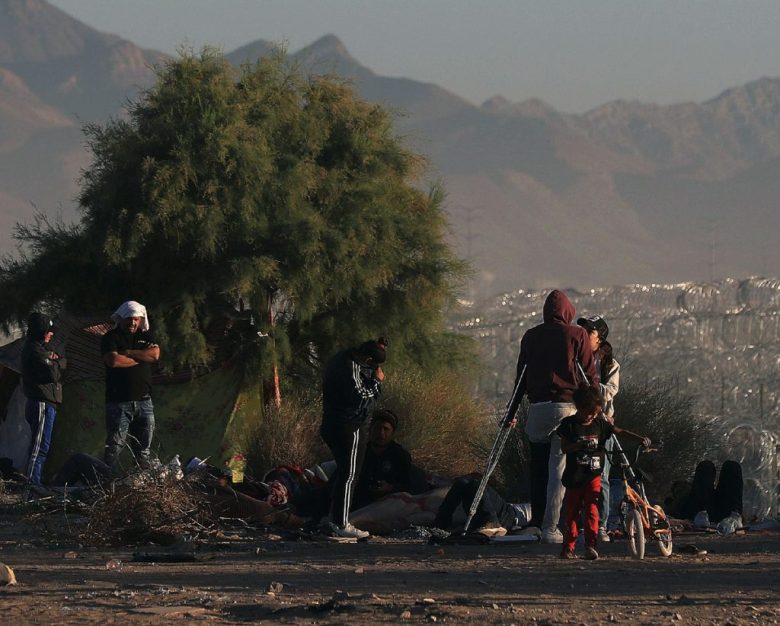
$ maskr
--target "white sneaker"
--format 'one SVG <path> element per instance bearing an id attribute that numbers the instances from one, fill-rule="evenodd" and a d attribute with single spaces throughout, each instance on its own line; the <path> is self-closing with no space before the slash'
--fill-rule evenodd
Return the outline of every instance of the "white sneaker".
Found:
<path id="1" fill-rule="evenodd" d="M 369 537 L 370 533 L 354 527 L 350 522 L 342 526 L 333 525 L 333 533 L 337 536 L 347 538 L 363 539 Z"/>
<path id="2" fill-rule="evenodd" d="M 611 539 L 605 528 L 599 528 L 598 533 L 598 541 L 604 543 L 609 542 L 612 540 Z"/>
<path id="3" fill-rule="evenodd" d="M 542 535 L 541 542 L 548 544 L 563 544 L 563 534 L 559 529 L 554 527 L 555 528 L 547 528 L 543 530 Z"/>

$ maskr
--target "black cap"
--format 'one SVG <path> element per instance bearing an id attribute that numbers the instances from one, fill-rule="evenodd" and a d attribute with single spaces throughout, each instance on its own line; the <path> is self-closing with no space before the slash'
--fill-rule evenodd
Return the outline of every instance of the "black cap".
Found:
<path id="1" fill-rule="evenodd" d="M 39 312 L 32 312 L 28 318 L 27 325 L 27 336 L 36 340 L 43 339 L 46 333 L 55 331 L 54 325 L 51 319 L 47 316 Z"/>
<path id="2" fill-rule="evenodd" d="M 396 414 L 392 411 L 388 409 L 378 409 L 373 412 L 372 418 L 372 423 L 377 422 L 385 422 L 391 425 L 394 431 L 397 430 L 398 424 L 398 418 Z"/>
<path id="3" fill-rule="evenodd" d="M 355 353 L 365 358 L 375 365 L 379 365 L 385 362 L 386 358 L 386 352 L 387 340 L 381 336 L 378 340 L 367 341 L 358 346 Z"/>
<path id="4" fill-rule="evenodd" d="M 608 326 L 602 317 L 597 315 L 593 315 L 588 317 L 582 317 L 577 320 L 577 324 L 589 331 L 596 331 L 601 341 L 605 341 L 609 333 L 609 329 Z"/>

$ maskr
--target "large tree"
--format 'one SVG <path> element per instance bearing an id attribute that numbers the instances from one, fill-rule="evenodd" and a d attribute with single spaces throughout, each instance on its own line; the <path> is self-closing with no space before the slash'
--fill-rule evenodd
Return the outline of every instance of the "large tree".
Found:
<path id="1" fill-rule="evenodd" d="M 129 297 L 148 304 L 171 367 L 208 365 L 211 356 L 205 332 L 212 322 L 235 314 L 239 301 L 252 311 L 261 331 L 271 334 L 278 356 L 285 362 L 295 352 L 299 363 L 325 357 L 343 345 L 386 332 L 396 357 L 432 363 L 444 358 L 439 351 L 447 343 L 442 318 L 465 268 L 449 249 L 440 188 L 422 189 L 423 159 L 409 151 L 393 132 L 391 115 L 381 106 L 360 100 L 349 85 L 333 77 L 305 76 L 279 55 L 236 70 L 215 50 L 186 54 L 158 69 L 158 83 L 128 107 L 128 117 L 86 129 L 94 158 L 82 181 L 80 222 L 72 227 L 40 219 L 16 232 L 25 254 L 0 264 L 0 324 L 23 320 L 29 310 L 46 302 L 74 313 L 107 313 Z M 247 358 L 267 354 L 265 342 L 243 335 Z"/>

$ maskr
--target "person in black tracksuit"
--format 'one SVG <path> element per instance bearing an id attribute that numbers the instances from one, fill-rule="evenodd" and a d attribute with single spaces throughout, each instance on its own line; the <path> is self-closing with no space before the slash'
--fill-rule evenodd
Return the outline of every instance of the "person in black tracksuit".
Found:
<path id="1" fill-rule="evenodd" d="M 40 313 L 35 312 L 31 314 L 28 320 L 27 337 L 22 351 L 21 362 L 23 390 L 26 397 L 25 416 L 30 427 L 32 439 L 30 443 L 26 476 L 28 483 L 39 486 L 42 482 L 42 476 L 50 445 L 56 414 L 56 408 L 62 401 L 62 377 L 66 364 L 66 359 L 50 349 L 49 343 L 54 333 L 54 328 L 51 319 Z"/>
<path id="2" fill-rule="evenodd" d="M 347 521 L 354 489 L 359 477 L 368 439 L 369 421 L 374 403 L 381 391 L 381 385 L 384 375 L 381 365 L 386 359 L 386 340 L 366 341 L 359 346 L 339 352 L 326 365 L 323 380 L 323 415 L 320 434 L 334 456 L 337 468 L 331 480 L 331 495 L 330 518 L 335 533 L 344 537 L 365 538 L 369 533 L 355 528 Z"/>

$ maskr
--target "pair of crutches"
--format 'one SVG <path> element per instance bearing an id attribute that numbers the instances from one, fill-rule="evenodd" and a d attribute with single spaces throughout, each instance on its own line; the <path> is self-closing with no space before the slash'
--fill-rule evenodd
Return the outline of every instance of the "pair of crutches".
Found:
<path id="1" fill-rule="evenodd" d="M 504 414 L 499 424 L 499 431 L 487 460 L 486 467 L 479 485 L 471 504 L 464 527 L 463 534 L 465 535 L 468 531 L 472 520 L 482 499 L 490 477 L 499 463 L 503 450 L 512 430 L 510 426 L 513 417 L 517 409 L 516 402 L 516 397 L 518 393 L 525 375 L 526 367 L 524 367 L 521 374 L 518 378 L 511 397 Z"/>
<path id="2" fill-rule="evenodd" d="M 527 364 L 518 378 L 504 415 L 499 424 L 499 431 L 487 460 L 486 468 L 471 504 L 464 527 L 463 534 L 468 533 L 469 527 L 482 499 L 490 477 L 499 463 L 502 452 L 512 430 L 510 426 L 513 417 L 517 409 L 516 398 L 527 369 Z M 585 384 L 588 384 L 589 380 L 581 364 L 575 360 L 576 364 Z"/>

